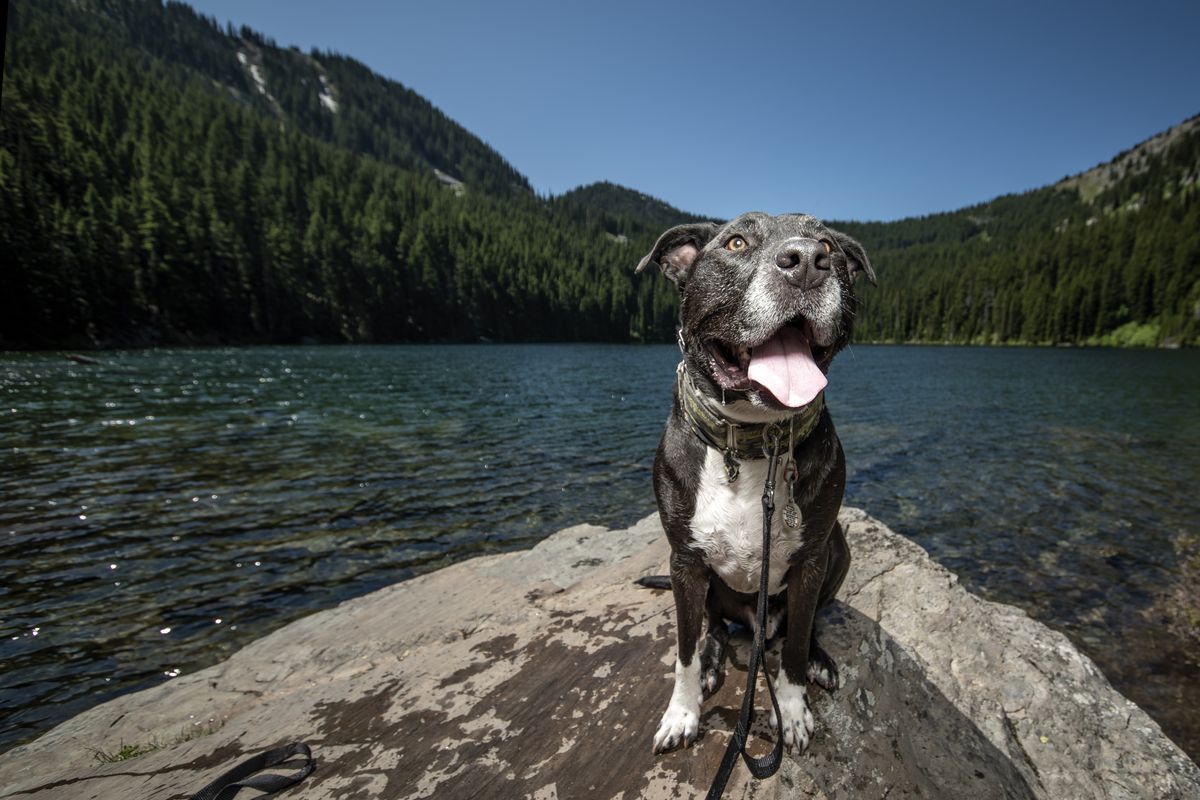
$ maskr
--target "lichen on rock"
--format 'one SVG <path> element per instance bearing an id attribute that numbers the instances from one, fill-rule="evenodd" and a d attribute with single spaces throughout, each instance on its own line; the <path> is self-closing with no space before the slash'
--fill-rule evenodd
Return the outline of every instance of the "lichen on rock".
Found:
<path id="1" fill-rule="evenodd" d="M 702 708 L 701 737 L 690 749 L 653 756 L 650 741 L 670 692 L 675 640 L 671 594 L 634 587 L 633 578 L 665 572 L 668 552 L 655 516 L 624 530 L 579 526 L 552 535 L 531 550 L 476 558 L 369 594 L 292 623 L 244 649 L 222 664 L 98 706 L 0 758 L 0 797 L 186 797 L 244 756 L 295 738 L 311 744 L 318 769 L 288 796 L 345 800 L 429 797 L 640 798 L 704 796 L 737 717 L 746 649 L 735 645 L 726 677 Z M 842 687 L 834 693 L 809 689 L 818 730 L 809 749 L 766 782 L 756 782 L 738 767 L 726 797 L 847 798 L 912 796 L 990 798 L 1200 798 L 1200 771 L 1138 707 L 1117 693 L 1094 665 L 1063 637 L 1016 609 L 972 596 L 918 547 L 859 510 L 843 509 L 842 518 L 855 558 L 838 598 L 820 617 L 823 645 L 840 665 Z M 150 752 L 131 763 L 97 764 L 90 752 L 121 742 L 171 741 L 194 719 L 224 721 L 213 733 Z M 764 711 L 753 729 L 763 753 L 770 746 Z"/>

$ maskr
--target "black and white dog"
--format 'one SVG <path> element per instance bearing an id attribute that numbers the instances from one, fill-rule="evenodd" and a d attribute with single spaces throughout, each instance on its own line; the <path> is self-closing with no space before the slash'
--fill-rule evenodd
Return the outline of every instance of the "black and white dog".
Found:
<path id="1" fill-rule="evenodd" d="M 726 619 L 753 627 L 762 560 L 762 496 L 767 467 L 762 445 L 765 437 L 782 437 L 784 454 L 779 468 L 781 501 L 776 503 L 769 572 L 770 614 L 766 635 L 785 634 L 776 686 L 782 720 L 771 719 L 789 749 L 804 751 L 814 730 L 805 690 L 808 680 L 833 690 L 839 682 L 835 664 L 816 642 L 814 612 L 834 597 L 849 567 L 850 551 L 837 519 L 845 482 L 844 454 L 823 400 L 826 373 L 834 355 L 848 343 L 857 306 L 852 287 L 859 273 L 876 280 L 861 244 L 810 216 L 747 213 L 725 224 L 703 223 L 681 225 L 665 231 L 636 270 L 655 262 L 680 290 L 682 363 L 679 368 L 673 405 L 656 455 L 653 478 L 659 513 L 671 547 L 670 580 L 676 605 L 678 648 L 673 692 L 654 739 L 654 750 L 661 753 L 696 740 L 702 694 L 717 687 L 727 641 Z M 707 616 L 707 635 L 700 637 Z"/>

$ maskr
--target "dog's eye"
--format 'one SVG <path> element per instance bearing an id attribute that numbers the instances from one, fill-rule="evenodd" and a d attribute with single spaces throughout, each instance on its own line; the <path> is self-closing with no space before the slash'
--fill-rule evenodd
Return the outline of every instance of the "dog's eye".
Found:
<path id="1" fill-rule="evenodd" d="M 744 249 L 748 246 L 746 241 L 741 236 L 735 236 L 729 239 L 725 245 L 725 249 L 732 251 L 739 251 Z"/>
<path id="2" fill-rule="evenodd" d="M 831 254 L 833 249 L 833 245 L 830 241 L 826 239 L 821 239 L 821 243 L 824 247 L 826 254 Z"/>

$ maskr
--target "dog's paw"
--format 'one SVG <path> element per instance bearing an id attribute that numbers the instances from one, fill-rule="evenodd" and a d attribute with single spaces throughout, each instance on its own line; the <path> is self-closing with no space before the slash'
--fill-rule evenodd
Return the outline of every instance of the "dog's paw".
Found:
<path id="1" fill-rule="evenodd" d="M 668 707 L 662 718 L 659 728 L 655 735 L 653 751 L 657 753 L 663 753 L 681 746 L 687 746 L 693 743 L 697 737 L 699 728 L 699 718 L 698 709 L 693 710 L 672 702 Z"/>
<path id="2" fill-rule="evenodd" d="M 701 652 L 699 681 L 703 695 L 709 696 L 717 690 L 722 680 L 728 635 L 723 622 L 715 623 L 722 627 L 713 632 L 713 622 L 710 622 L 710 631 L 706 637 L 705 644 Z"/>
<path id="3" fill-rule="evenodd" d="M 810 657 L 807 667 L 807 680 L 820 686 L 829 691 L 833 691 L 840 687 L 840 680 L 838 671 L 835 661 L 822 649 L 815 645 L 810 648 Z"/>
<path id="4" fill-rule="evenodd" d="M 780 731 L 786 748 L 799 754 L 804 752 L 810 741 L 815 727 L 814 720 L 808 705 L 805 687 L 792 685 L 781 671 L 776 694 L 782 718 L 782 726 L 777 718 L 773 708 L 770 717 L 770 726 Z"/>

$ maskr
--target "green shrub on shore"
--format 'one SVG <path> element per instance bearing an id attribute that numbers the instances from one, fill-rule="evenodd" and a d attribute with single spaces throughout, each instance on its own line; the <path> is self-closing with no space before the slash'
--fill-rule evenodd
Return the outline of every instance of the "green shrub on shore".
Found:
<path id="1" fill-rule="evenodd" d="M 1156 347 L 1160 342 L 1160 326 L 1155 322 L 1140 323 L 1131 321 L 1102 336 L 1089 340 L 1088 344 L 1117 347 Z"/>

